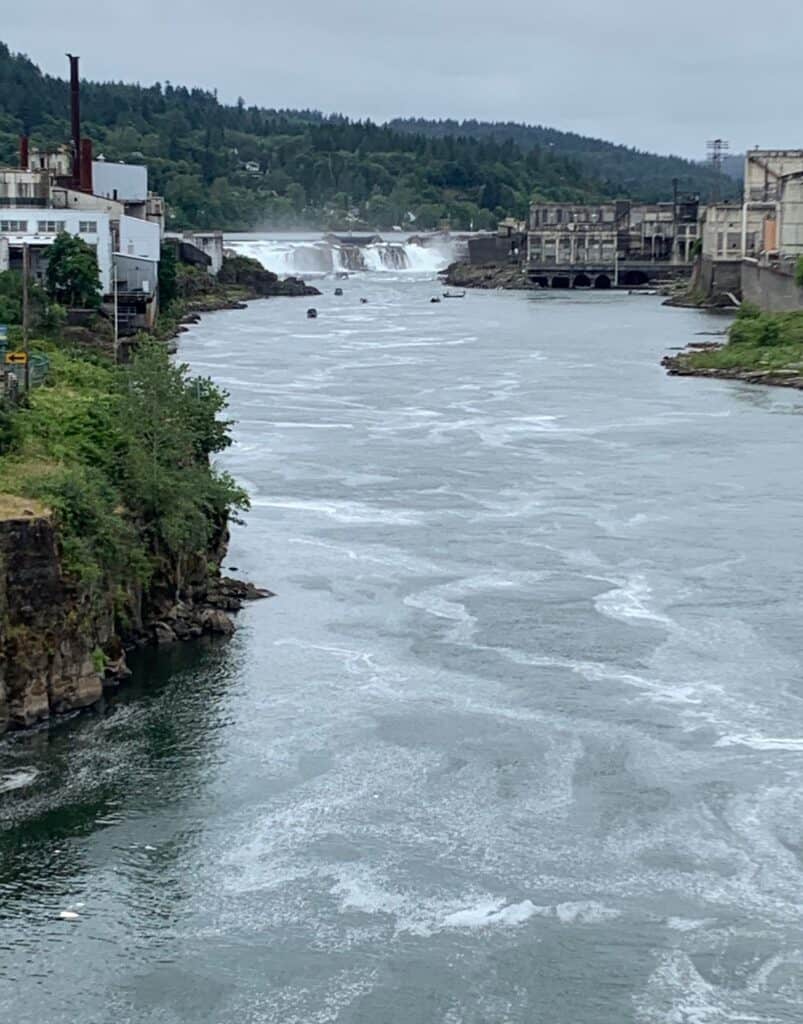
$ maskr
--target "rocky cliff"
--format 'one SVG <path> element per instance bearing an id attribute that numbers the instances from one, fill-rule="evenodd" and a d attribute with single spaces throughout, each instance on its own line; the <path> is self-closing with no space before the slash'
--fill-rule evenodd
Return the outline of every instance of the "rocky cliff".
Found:
<path id="1" fill-rule="evenodd" d="M 16 508 L 6 508 L 6 518 L 0 519 L 0 730 L 29 725 L 52 714 L 90 705 L 102 696 L 102 659 L 93 657 L 93 652 L 110 647 L 114 633 L 112 617 L 108 609 L 91 609 L 87 600 L 66 582 L 62 574 L 54 527 L 48 515 L 31 503 L 20 499 Z"/>
<path id="2" fill-rule="evenodd" d="M 51 716 L 89 706 L 101 699 L 105 686 L 114 686 L 129 675 L 125 660 L 125 649 L 146 643 L 164 644 L 208 634 L 229 635 L 235 628 L 228 613 L 238 610 L 244 601 L 270 595 L 250 585 L 220 577 L 215 571 L 225 553 L 228 534 L 222 527 L 210 552 L 201 553 L 184 569 L 180 583 L 173 577 L 167 564 L 146 589 L 132 587 L 120 608 L 120 595 L 92 592 L 70 581 L 63 572 L 57 531 L 48 512 L 35 502 L 0 495 L 0 732 L 30 726 Z"/>

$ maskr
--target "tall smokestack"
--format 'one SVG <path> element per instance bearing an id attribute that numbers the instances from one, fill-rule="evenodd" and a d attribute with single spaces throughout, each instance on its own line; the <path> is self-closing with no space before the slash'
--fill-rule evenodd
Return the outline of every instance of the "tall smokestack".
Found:
<path id="1" fill-rule="evenodd" d="M 29 139 L 27 135 L 21 135 L 19 142 L 19 167 L 24 170 L 29 170 Z"/>
<path id="2" fill-rule="evenodd" d="M 84 137 L 81 141 L 80 163 L 81 181 L 81 191 L 89 194 L 93 194 L 92 140 Z"/>
<path id="3" fill-rule="evenodd" d="M 67 54 L 70 63 L 71 124 L 73 160 L 72 169 L 73 187 L 80 188 L 81 184 L 81 150 L 80 127 L 80 92 L 79 69 L 79 57 Z"/>

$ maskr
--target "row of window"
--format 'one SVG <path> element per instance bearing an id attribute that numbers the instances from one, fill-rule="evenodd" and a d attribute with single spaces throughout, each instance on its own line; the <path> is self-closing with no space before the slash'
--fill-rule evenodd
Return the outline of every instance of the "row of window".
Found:
<path id="1" fill-rule="evenodd" d="M 0 220 L 0 233 L 24 233 L 28 231 L 28 220 Z M 66 221 L 47 220 L 37 222 L 37 233 L 57 233 L 65 231 Z M 79 221 L 79 234 L 97 234 L 97 221 Z"/>

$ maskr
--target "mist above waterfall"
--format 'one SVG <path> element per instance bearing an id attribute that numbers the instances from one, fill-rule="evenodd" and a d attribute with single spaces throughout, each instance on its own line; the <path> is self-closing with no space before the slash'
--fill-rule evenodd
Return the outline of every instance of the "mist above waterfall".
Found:
<path id="1" fill-rule="evenodd" d="M 404 272 L 424 274 L 437 273 L 458 257 L 462 242 L 438 236 L 421 240 L 415 236 L 386 240 L 377 236 L 366 244 L 346 238 L 336 239 L 331 236 L 281 236 L 241 235 L 226 239 L 226 246 L 239 253 L 256 259 L 267 269 L 281 276 L 299 275 L 318 276 L 340 272 Z"/>

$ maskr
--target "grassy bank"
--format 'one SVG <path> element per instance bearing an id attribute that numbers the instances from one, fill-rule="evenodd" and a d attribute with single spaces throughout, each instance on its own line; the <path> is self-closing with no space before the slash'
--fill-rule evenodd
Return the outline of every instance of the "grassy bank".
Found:
<path id="1" fill-rule="evenodd" d="M 803 374 L 803 311 L 777 314 L 762 313 L 756 308 L 746 304 L 740 308 L 728 332 L 728 340 L 724 345 L 688 350 L 664 360 L 664 364 L 672 373 L 694 375 L 753 376 L 758 375 L 777 376 L 791 380 Z M 778 383 L 787 382 L 779 378 Z"/>

